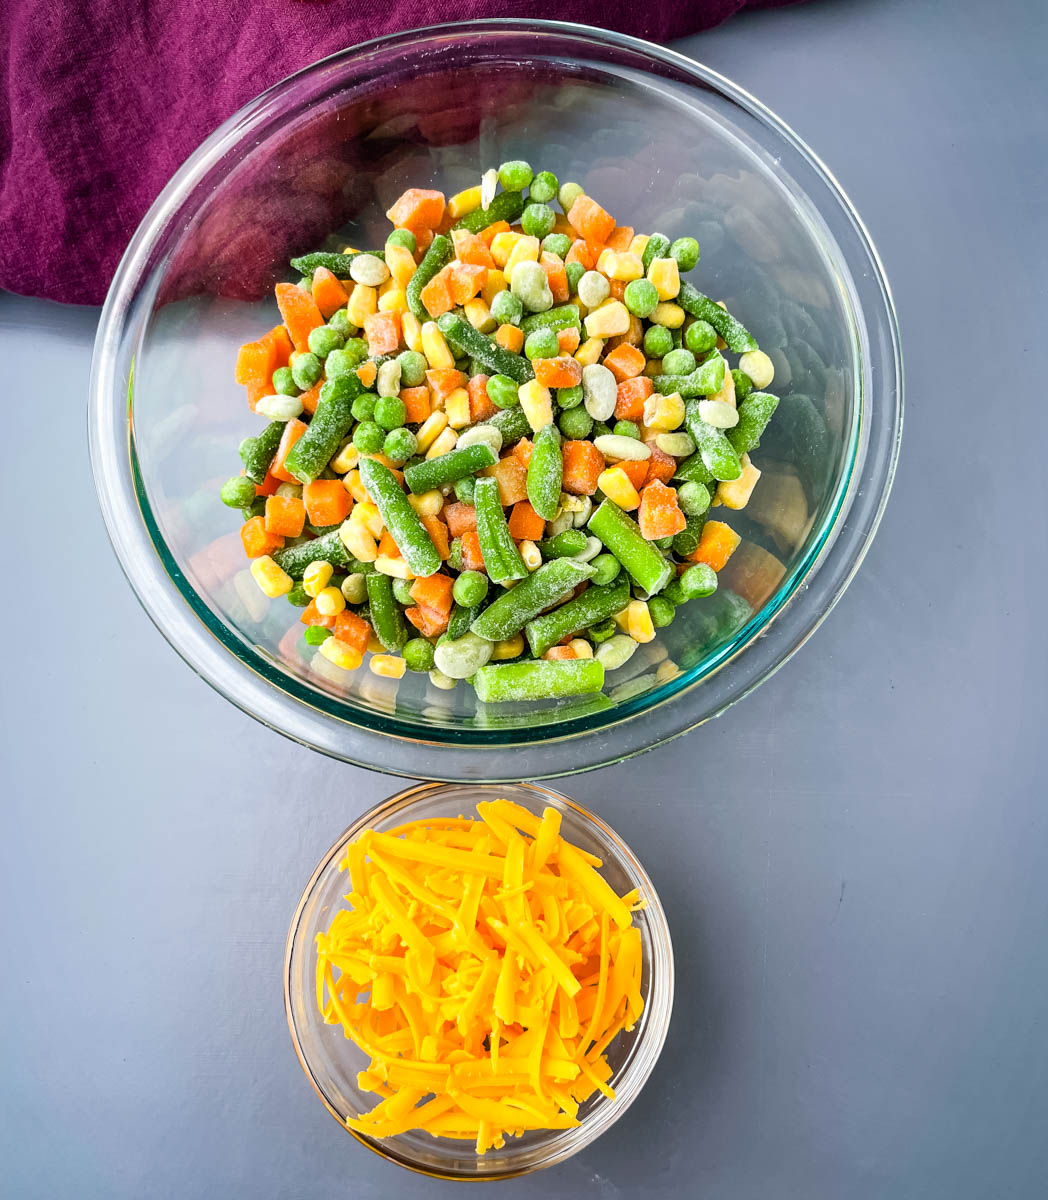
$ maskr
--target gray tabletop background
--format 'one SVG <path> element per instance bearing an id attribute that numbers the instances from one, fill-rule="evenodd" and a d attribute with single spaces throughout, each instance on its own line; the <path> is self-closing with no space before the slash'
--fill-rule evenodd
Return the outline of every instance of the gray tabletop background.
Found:
<path id="1" fill-rule="evenodd" d="M 1046 697 L 1046 227 L 1046 9 L 1032 0 L 840 0 L 803 6 L 748 15 L 677 45 L 760 95 L 828 162 L 868 223 L 895 291 L 907 360 L 907 431 L 894 493 L 877 540 L 850 591 L 801 653 L 749 699 L 704 729 L 631 762 L 564 782 L 564 789 L 611 820 L 651 869 L 672 923 L 679 972 L 676 1011 L 665 1054 L 624 1125 L 560 1168 L 501 1186 L 510 1197 L 925 1198 L 1043 1197 L 1048 1181 Z M 464 1190 L 415 1177 L 366 1153 L 327 1116 L 298 1067 L 286 1032 L 280 983 L 285 931 L 302 886 L 322 852 L 359 811 L 398 788 L 397 780 L 337 764 L 281 738 L 231 707 L 181 663 L 142 613 L 120 573 L 96 509 L 86 451 L 83 404 L 97 312 L 0 296 L 0 346 L 5 376 L 5 567 L 0 738 L 5 796 L 0 815 L 0 921 L 6 958 L 0 989 L 0 1194 L 13 1197 L 421 1197 Z M 52 463 L 38 487 L 40 448 Z"/>

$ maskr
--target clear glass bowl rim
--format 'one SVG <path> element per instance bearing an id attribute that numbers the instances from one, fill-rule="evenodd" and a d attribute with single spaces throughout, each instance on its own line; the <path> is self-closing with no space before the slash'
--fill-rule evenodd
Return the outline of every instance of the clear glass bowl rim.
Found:
<path id="1" fill-rule="evenodd" d="M 546 1160 L 488 1175 L 444 1174 L 413 1161 L 382 1142 L 346 1128 L 343 1115 L 331 1104 L 304 1054 L 293 1011 L 293 956 L 305 931 L 302 923 L 306 908 L 318 884 L 343 855 L 347 843 L 376 822 L 395 815 L 408 816 L 413 807 L 443 791 L 450 797 L 459 791 L 473 795 L 487 784 L 422 783 L 380 801 L 355 820 L 335 841 L 321 859 L 304 888 L 290 924 L 285 948 L 284 981 L 285 1014 L 297 1060 L 321 1102 L 343 1131 L 380 1157 L 425 1176 L 463 1182 L 493 1182 L 519 1176 L 559 1164 L 588 1146 L 617 1123 L 643 1089 L 660 1056 L 668 1034 L 673 1009 L 675 974 L 672 940 L 666 916 L 655 887 L 641 862 L 620 835 L 596 814 L 565 795 L 542 785 L 518 782 L 511 786 L 532 793 L 544 803 L 567 808 L 586 824 L 597 829 L 612 846 L 618 861 L 629 866 L 647 903 L 646 914 L 650 922 L 652 965 L 659 961 L 659 986 L 649 982 L 647 1019 L 642 1034 L 643 1055 L 630 1064 L 625 1081 L 618 1080 L 616 1101 L 600 1110 L 604 1118 L 571 1131 L 566 1144 Z"/>
<path id="2" fill-rule="evenodd" d="M 857 571 L 880 521 L 894 477 L 903 427 L 902 358 L 894 304 L 880 260 L 860 217 L 828 169 L 795 133 L 755 98 L 719 74 L 675 52 L 631 36 L 564 22 L 495 18 L 419 28 L 370 40 L 318 61 L 263 92 L 214 132 L 175 173 L 139 226 L 117 270 L 100 319 L 92 367 L 88 413 L 91 459 L 99 502 L 120 565 L 151 620 L 178 653 L 208 683 L 245 712 L 292 739 L 347 762 L 398 775 L 448 780 L 501 781 L 557 777 L 622 760 L 674 738 L 717 716 L 777 670 L 822 622 Z M 678 678 L 593 716 L 528 729 L 417 728 L 386 713 L 350 709 L 290 678 L 265 655 L 244 648 L 192 589 L 162 539 L 141 484 L 118 361 L 135 293 L 152 249 L 191 190 L 295 82 L 360 55 L 430 37 L 447 47 L 449 36 L 494 31 L 518 34 L 545 33 L 651 55 L 732 100 L 797 152 L 848 222 L 855 244 L 837 246 L 851 272 L 853 286 L 868 293 L 866 304 L 853 295 L 858 315 L 875 328 L 869 346 L 872 357 L 877 339 L 889 348 L 870 371 L 876 396 L 860 395 L 846 469 L 822 528 L 771 599 L 717 652 Z M 790 602 L 801 589 L 807 593 L 804 606 Z"/>

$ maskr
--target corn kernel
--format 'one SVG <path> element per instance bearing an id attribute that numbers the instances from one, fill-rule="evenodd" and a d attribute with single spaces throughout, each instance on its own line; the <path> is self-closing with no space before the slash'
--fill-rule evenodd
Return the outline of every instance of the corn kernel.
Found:
<path id="1" fill-rule="evenodd" d="M 660 301 L 669 301 L 675 299 L 680 290 L 679 266 L 676 260 L 672 258 L 657 258 L 652 260 L 648 268 L 647 277 L 655 288 Z"/>
<path id="2" fill-rule="evenodd" d="M 642 261 L 639 255 L 609 249 L 605 249 L 598 258 L 597 269 L 610 279 L 625 282 L 629 282 L 643 277 L 644 273 Z"/>
<path id="3" fill-rule="evenodd" d="M 351 517 L 340 526 L 339 537 L 346 549 L 353 557 L 362 562 L 373 562 L 377 556 L 377 542 L 362 522 L 354 522 Z"/>
<path id="4" fill-rule="evenodd" d="M 346 600 L 339 587 L 326 586 L 317 593 L 315 598 L 317 611 L 323 616 L 335 616 L 346 608 Z"/>
<path id="5" fill-rule="evenodd" d="M 649 320 L 653 323 L 672 329 L 680 328 L 685 319 L 685 311 L 678 304 L 670 302 L 660 302 L 650 315 Z"/>
<path id="6" fill-rule="evenodd" d="M 421 326 L 417 318 L 409 311 L 403 313 L 401 319 L 403 341 L 408 348 L 416 352 L 422 352 Z"/>
<path id="7" fill-rule="evenodd" d="M 380 537 L 385 527 L 383 519 L 376 505 L 368 499 L 356 505 L 349 518 L 353 523 L 361 524 L 376 538 Z"/>
<path id="8" fill-rule="evenodd" d="M 553 423 L 553 410 L 550 390 L 533 378 L 519 387 L 518 394 L 521 408 L 526 416 L 533 431 L 537 432 L 544 427 Z"/>
<path id="9" fill-rule="evenodd" d="M 583 638 L 574 638 L 569 643 L 569 648 L 573 650 L 577 659 L 593 658 L 593 648 L 590 642 Z"/>
<path id="10" fill-rule="evenodd" d="M 372 629 L 370 633 L 366 649 L 369 653 L 376 654 L 384 653 L 385 648 Z"/>
<path id="11" fill-rule="evenodd" d="M 390 577 L 408 580 L 416 578 L 404 558 L 395 558 L 383 555 L 378 555 L 373 562 L 377 571 Z"/>
<path id="12" fill-rule="evenodd" d="M 491 658 L 495 661 L 500 661 L 515 658 L 523 652 L 524 646 L 524 637 L 519 633 L 510 638 L 494 642 Z"/>
<path id="13" fill-rule="evenodd" d="M 605 302 L 591 312 L 585 319 L 585 329 L 588 337 L 599 337 L 603 338 L 625 334 L 630 330 L 630 314 L 621 301 L 612 299 Z"/>
<path id="14" fill-rule="evenodd" d="M 319 648 L 320 655 L 334 665 L 344 670 L 355 670 L 363 663 L 363 656 L 359 650 L 340 641 L 336 637 L 331 637 L 322 642 Z"/>
<path id="15" fill-rule="evenodd" d="M 677 429 L 683 424 L 685 417 L 685 405 L 679 393 L 673 393 L 667 396 L 654 393 L 644 402 L 643 419 L 646 428 L 654 433 L 670 432 Z"/>
<path id="16" fill-rule="evenodd" d="M 600 338 L 590 338 L 580 345 L 574 355 L 575 360 L 584 366 L 596 363 L 599 359 L 604 347 L 604 340 Z"/>
<path id="17" fill-rule="evenodd" d="M 524 334 L 519 327 L 509 324 L 503 324 L 498 327 L 494 340 L 503 348 L 513 353 L 519 353 L 523 346 L 524 340 Z"/>
<path id="18" fill-rule="evenodd" d="M 454 429 L 462 429 L 469 425 L 471 420 L 469 395 L 466 387 L 459 387 L 452 390 L 445 398 L 444 411 L 448 422 L 448 426 Z"/>
<path id="19" fill-rule="evenodd" d="M 629 478 L 621 467 L 613 467 L 606 470 L 599 475 L 597 483 L 601 491 L 619 507 L 627 511 L 637 508 L 640 503 L 640 495 Z"/>
<path id="20" fill-rule="evenodd" d="M 512 282 L 513 272 L 517 265 L 523 262 L 538 262 L 540 249 L 539 238 L 531 236 L 521 236 L 514 246 L 508 258 L 502 268 L 507 281 Z"/>
<path id="21" fill-rule="evenodd" d="M 520 542 L 518 548 L 525 565 L 529 571 L 535 571 L 542 563 L 542 556 L 538 546 L 535 542 L 529 539 Z"/>
<path id="22" fill-rule="evenodd" d="M 457 443 L 457 434 L 453 428 L 446 426 L 434 439 L 429 447 L 425 452 L 425 458 L 430 459 L 436 458 L 453 450 Z"/>
<path id="23" fill-rule="evenodd" d="M 457 220 L 469 213 L 474 211 L 481 206 L 481 185 L 476 185 L 465 189 L 454 195 L 448 200 L 446 212 L 449 218 Z"/>
<path id="24" fill-rule="evenodd" d="M 434 322 L 427 322 L 422 326 L 421 337 L 422 351 L 431 369 L 448 368 L 453 368 L 455 363 L 454 356 L 451 351 L 442 332 Z"/>
<path id="25" fill-rule="evenodd" d="M 425 453 L 437 438 L 447 426 L 447 416 L 442 412 L 438 411 L 432 413 L 423 423 L 420 427 L 417 434 L 417 448 L 420 453 Z"/>
<path id="26" fill-rule="evenodd" d="M 339 475 L 345 475 L 357 467 L 359 460 L 359 452 L 351 440 L 347 440 L 342 446 L 332 460 L 330 465 L 332 470 Z"/>
<path id="27" fill-rule="evenodd" d="M 399 679 L 404 676 L 406 669 L 406 663 L 402 657 L 385 654 L 372 656 L 369 666 L 371 672 L 380 677 Z"/>
<path id="28" fill-rule="evenodd" d="M 307 566 L 303 575 L 303 588 L 310 597 L 316 598 L 321 591 L 326 588 L 333 574 L 333 568 L 331 563 L 324 560 L 316 560 Z"/>
<path id="29" fill-rule="evenodd" d="M 362 482 L 358 468 L 353 468 L 346 474 L 343 482 L 348 491 L 349 491 L 355 502 L 360 503 L 368 500 L 369 498 Z"/>
<path id="30" fill-rule="evenodd" d="M 262 555 L 251 562 L 250 571 L 258 586 L 267 597 L 275 598 L 288 594 L 293 586 L 293 579 L 275 561 L 270 555 Z"/>
<path id="31" fill-rule="evenodd" d="M 493 259 L 497 267 L 504 269 L 516 244 L 525 235 L 515 232 L 507 231 L 496 234 L 491 243 L 490 250 Z"/>
<path id="32" fill-rule="evenodd" d="M 634 600 L 627 606 L 627 632 L 637 643 L 646 643 L 655 639 L 655 629 L 646 602 L 639 600 Z"/>
<path id="33" fill-rule="evenodd" d="M 748 454 L 742 454 L 740 458 L 742 473 L 736 480 L 721 482 L 717 485 L 715 500 L 731 509 L 741 509 L 746 506 L 761 475 L 761 471 L 750 461 Z"/>
<path id="34" fill-rule="evenodd" d="M 709 400 L 721 401 L 731 405 L 732 408 L 737 408 L 737 403 L 735 386 L 735 382 L 730 370 L 725 370 L 722 386 L 717 392 L 705 398 Z"/>
<path id="35" fill-rule="evenodd" d="M 378 311 L 404 313 L 408 308 L 406 292 L 398 286 L 393 286 L 378 298 Z"/>
<path id="36" fill-rule="evenodd" d="M 508 284 L 504 274 L 500 269 L 492 268 L 488 272 L 486 281 L 481 291 L 481 298 L 490 306 L 498 293 L 507 289 Z"/>
<path id="37" fill-rule="evenodd" d="M 668 658 L 658 666 L 656 673 L 656 682 L 663 683 L 670 681 L 680 673 L 677 664 Z"/>
<path id="38" fill-rule="evenodd" d="M 354 325 L 363 326 L 366 317 L 377 311 L 377 293 L 375 288 L 357 283 L 354 288 L 347 307 L 349 320 Z"/>
<path id="39" fill-rule="evenodd" d="M 630 253 L 635 255 L 642 256 L 650 239 L 649 235 L 639 234 L 634 236 L 628 248 Z"/>
<path id="40" fill-rule="evenodd" d="M 621 632 L 626 633 L 628 630 L 628 607 L 613 615 L 613 619 Z"/>
<path id="41" fill-rule="evenodd" d="M 385 260 L 394 281 L 401 288 L 405 288 L 416 270 L 416 263 L 410 250 L 393 242 L 385 247 Z"/>
<path id="42" fill-rule="evenodd" d="M 436 517 L 440 512 L 444 503 L 444 497 L 440 490 L 432 489 L 419 495 L 409 494 L 408 501 L 419 516 Z"/>
<path id="43" fill-rule="evenodd" d="M 739 368 L 750 378 L 757 389 L 762 389 L 768 387 L 774 379 L 775 370 L 771 358 L 764 352 L 760 350 L 744 352 L 739 358 Z"/>
<path id="44" fill-rule="evenodd" d="M 491 312 L 488 304 L 479 296 L 468 301 L 463 307 L 467 319 L 474 328 L 480 332 L 486 334 L 491 332 L 497 327 L 497 323 Z"/>

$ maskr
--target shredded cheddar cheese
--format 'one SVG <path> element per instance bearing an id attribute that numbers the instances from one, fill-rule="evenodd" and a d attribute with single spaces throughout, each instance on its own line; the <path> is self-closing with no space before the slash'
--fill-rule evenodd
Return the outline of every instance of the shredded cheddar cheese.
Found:
<path id="1" fill-rule="evenodd" d="M 632 1030 L 641 1013 L 641 938 L 631 913 L 644 905 L 636 890 L 620 898 L 599 872 L 601 861 L 560 837 L 560 813 L 547 807 L 541 818 L 508 800 L 478 803 L 479 820 L 463 817 L 410 822 L 386 834 L 367 830 L 349 846 L 339 868 L 350 872 L 351 890 L 326 932 L 317 935 L 316 999 L 325 1022 L 338 1026 L 371 1060 L 357 1078 L 360 1088 L 379 1097 L 374 1109 L 346 1122 L 350 1129 L 381 1139 L 418 1129 L 434 1136 L 474 1141 L 479 1155 L 528 1130 L 569 1128 L 580 1124 L 579 1107 L 597 1091 L 613 1099 L 606 1051 L 621 1030 Z"/>

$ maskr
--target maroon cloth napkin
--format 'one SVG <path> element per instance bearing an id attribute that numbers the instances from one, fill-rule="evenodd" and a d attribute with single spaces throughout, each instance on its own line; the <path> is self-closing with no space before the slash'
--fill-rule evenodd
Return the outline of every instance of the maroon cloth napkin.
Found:
<path id="1" fill-rule="evenodd" d="M 543 0 L 385 0 L 167 0 L 161 3 L 133 0 L 6 0 L 0 6 L 0 44 L 5 45 L 7 73 L 0 82 L 0 288 L 75 303 L 101 303 L 121 255 L 137 224 L 171 175 L 210 132 L 256 94 L 316 59 L 381 34 L 439 22 L 495 16 L 567 17 Z M 663 0 L 655 5 L 629 0 L 576 0 L 571 18 L 663 42 L 715 25 L 744 7 L 772 7 L 792 0 Z"/>

